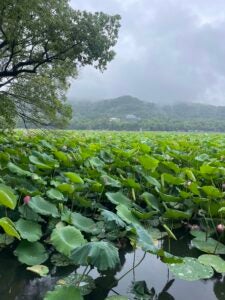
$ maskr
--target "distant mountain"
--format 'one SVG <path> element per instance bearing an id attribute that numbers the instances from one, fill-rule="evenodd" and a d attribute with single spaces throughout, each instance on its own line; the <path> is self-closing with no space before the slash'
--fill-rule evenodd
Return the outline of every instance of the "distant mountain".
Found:
<path id="1" fill-rule="evenodd" d="M 225 106 L 217 106 L 194 103 L 181 103 L 170 105 L 164 105 L 162 106 L 155 103 L 144 102 L 137 98 L 130 96 L 122 96 L 122 97 L 94 102 L 82 102 L 72 103 L 74 114 L 73 120 L 71 124 L 71 128 L 84 129 L 103 129 L 126 130 L 136 130 L 142 128 L 145 130 L 188 130 L 225 131 Z"/>

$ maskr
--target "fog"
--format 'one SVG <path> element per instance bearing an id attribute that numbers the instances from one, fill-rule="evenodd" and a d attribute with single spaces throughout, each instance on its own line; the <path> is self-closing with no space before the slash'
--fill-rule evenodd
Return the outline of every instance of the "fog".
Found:
<path id="1" fill-rule="evenodd" d="M 143 100 L 160 103 L 181 102 L 198 102 L 225 105 L 225 0 L 219 0 L 139 0 L 72 0 L 71 5 L 76 9 L 92 11 L 101 11 L 111 14 L 120 14 L 122 18 L 119 39 L 115 49 L 117 54 L 104 73 L 99 72 L 92 67 L 86 67 L 80 70 L 78 79 L 72 81 L 68 96 L 70 100 L 85 99 L 90 100 L 112 98 L 124 95 L 130 95 L 135 96 Z"/>

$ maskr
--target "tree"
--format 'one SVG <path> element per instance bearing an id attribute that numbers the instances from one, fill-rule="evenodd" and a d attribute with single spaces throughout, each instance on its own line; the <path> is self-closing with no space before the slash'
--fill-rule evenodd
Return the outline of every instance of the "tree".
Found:
<path id="1" fill-rule="evenodd" d="M 46 125 L 55 124 L 64 124 L 71 118 L 71 108 L 65 102 L 65 92 L 69 85 L 68 78 L 77 76 L 79 68 L 86 65 L 91 65 L 102 71 L 106 69 L 107 63 L 113 59 L 115 54 L 113 48 L 117 42 L 120 19 L 119 15 L 111 16 L 104 13 L 90 13 L 72 9 L 67 0 L 1 0 L 0 5 L 0 127 L 14 125 L 17 115 L 25 121 Z"/>

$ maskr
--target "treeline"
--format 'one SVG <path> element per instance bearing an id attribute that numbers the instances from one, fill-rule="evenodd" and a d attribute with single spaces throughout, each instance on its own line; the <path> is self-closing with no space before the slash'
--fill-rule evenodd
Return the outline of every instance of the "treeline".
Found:
<path id="1" fill-rule="evenodd" d="M 219 107 L 211 105 L 198 104 L 194 103 L 182 103 L 171 105 L 167 105 L 161 106 L 154 103 L 148 103 L 129 96 L 126 96 L 115 99 L 101 101 L 93 103 L 82 102 L 73 104 L 74 116 L 69 129 L 80 129 L 85 130 L 89 129 L 96 130 L 129 130 L 134 131 L 138 130 L 165 131 L 212 131 L 221 132 L 225 131 L 225 107 Z"/>

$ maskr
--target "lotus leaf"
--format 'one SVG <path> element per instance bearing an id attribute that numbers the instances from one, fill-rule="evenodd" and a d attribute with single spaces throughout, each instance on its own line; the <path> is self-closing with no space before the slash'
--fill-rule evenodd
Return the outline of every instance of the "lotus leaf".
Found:
<path id="1" fill-rule="evenodd" d="M 97 241 L 99 242 L 90 242 L 80 247 L 73 250 L 72 253 L 71 258 L 77 266 L 78 265 L 91 265 L 95 266 L 98 270 L 103 271 L 110 269 L 114 269 L 116 266 L 120 264 L 120 261 L 117 248 L 111 244 L 112 243 L 101 241 Z"/>

